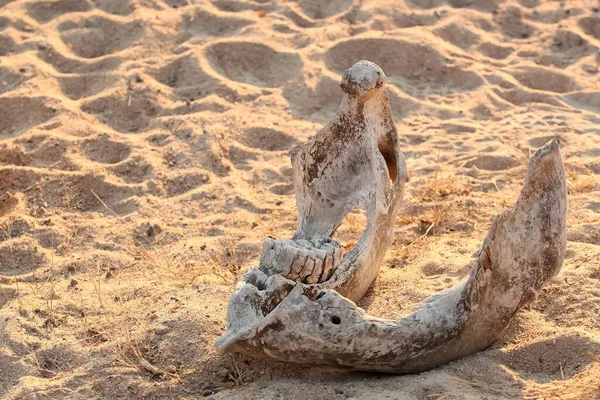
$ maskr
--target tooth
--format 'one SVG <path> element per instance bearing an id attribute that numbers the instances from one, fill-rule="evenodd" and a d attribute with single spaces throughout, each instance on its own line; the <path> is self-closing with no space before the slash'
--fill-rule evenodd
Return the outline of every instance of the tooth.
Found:
<path id="1" fill-rule="evenodd" d="M 262 266 L 269 267 L 273 265 L 275 253 L 273 249 L 275 242 L 272 238 L 267 238 L 263 244 L 259 264 Z"/>
<path id="2" fill-rule="evenodd" d="M 331 257 L 333 262 L 333 257 L 335 252 L 335 248 L 329 246 L 324 250 L 326 250 L 327 256 L 327 257 Z"/>
<path id="3" fill-rule="evenodd" d="M 262 253 L 259 262 L 260 266 L 268 268 L 273 267 L 275 262 L 276 254 L 274 250 L 272 249 L 268 249 L 267 251 Z"/>
<path id="4" fill-rule="evenodd" d="M 303 268 L 299 275 L 299 280 L 302 282 L 306 281 L 306 280 L 310 275 L 313 271 L 315 266 L 315 259 L 310 256 L 308 257 L 307 257 Z"/>
<path id="5" fill-rule="evenodd" d="M 323 267 L 323 262 L 319 258 L 315 258 L 313 271 L 307 279 L 307 283 L 313 284 L 319 282 Z"/>
<path id="6" fill-rule="evenodd" d="M 302 257 L 302 255 L 299 255 L 299 257 L 295 259 L 295 260 L 292 265 L 291 269 L 291 273 L 287 276 L 288 278 L 289 279 L 298 281 L 301 271 L 302 271 L 306 261 L 306 257 Z"/>
<path id="7" fill-rule="evenodd" d="M 319 249 L 315 249 L 313 252 L 315 256 L 323 262 L 324 262 L 327 255 L 327 252 L 323 250 Z"/>
<path id="8" fill-rule="evenodd" d="M 334 266 L 336 266 L 341 262 L 341 258 L 342 254 L 341 248 L 337 247 L 336 247 L 334 251 Z"/>
<path id="9" fill-rule="evenodd" d="M 262 247 L 262 251 L 264 252 L 268 250 L 273 248 L 275 244 L 275 240 L 273 238 L 267 237 L 264 242 Z"/>
<path id="10" fill-rule="evenodd" d="M 329 279 L 333 271 L 333 257 L 330 255 L 328 255 L 325 260 L 322 277 L 321 276 L 321 281 L 325 281 Z"/>
<path id="11" fill-rule="evenodd" d="M 282 275 L 287 276 L 292 272 L 292 266 L 299 253 L 299 249 L 288 245 L 285 245 L 281 250 L 277 258 L 276 262 L 277 266 L 277 270 L 281 272 Z"/>

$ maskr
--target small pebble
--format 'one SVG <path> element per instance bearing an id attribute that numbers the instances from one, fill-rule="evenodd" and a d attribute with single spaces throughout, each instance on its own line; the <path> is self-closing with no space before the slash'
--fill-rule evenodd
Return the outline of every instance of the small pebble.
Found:
<path id="1" fill-rule="evenodd" d="M 161 233 L 162 232 L 162 228 L 157 224 L 152 224 L 148 229 L 147 234 L 149 237 L 153 237 Z"/>
<path id="2" fill-rule="evenodd" d="M 42 377 L 50 379 L 50 378 L 54 378 L 56 376 L 56 372 L 50 370 L 44 369 L 39 369 L 39 372 Z"/>
<path id="3" fill-rule="evenodd" d="M 154 328 L 155 333 L 159 335 L 163 335 L 169 332 L 170 329 L 167 326 L 163 325 L 159 325 Z"/>

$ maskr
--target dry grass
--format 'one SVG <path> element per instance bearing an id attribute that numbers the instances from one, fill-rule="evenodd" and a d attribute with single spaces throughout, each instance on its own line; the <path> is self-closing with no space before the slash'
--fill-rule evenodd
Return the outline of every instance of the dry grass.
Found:
<path id="1" fill-rule="evenodd" d="M 568 186 L 568 190 L 570 194 L 575 194 L 588 193 L 593 191 L 600 187 L 600 182 L 592 176 L 588 175 L 582 175 L 573 169 L 567 169 L 566 174 L 567 182 Z"/>
<path id="2" fill-rule="evenodd" d="M 228 274 L 224 269 L 222 264 L 217 254 L 214 250 L 205 250 L 199 255 L 194 257 L 190 250 L 182 248 L 174 250 L 172 254 L 168 254 L 163 248 L 157 248 L 153 246 L 146 248 L 132 243 L 129 247 L 129 254 L 133 256 L 135 260 L 152 268 L 159 278 L 169 280 L 179 287 L 185 287 L 195 282 L 206 281 L 214 281 L 215 276 L 219 282 L 229 282 L 237 276 L 231 270 L 240 271 L 237 263 L 235 268 L 231 267 L 230 270 L 232 274 Z M 235 261 L 235 253 L 230 258 Z"/>
<path id="3" fill-rule="evenodd" d="M 435 170 L 433 176 L 428 176 L 424 184 L 418 187 L 415 193 L 415 197 L 419 200 L 424 201 L 434 201 L 444 199 L 452 195 L 459 195 L 468 194 L 468 190 L 460 185 L 459 178 L 455 175 L 442 174 L 442 167 L 440 161 L 440 155 L 438 152 L 438 156 Z"/>
<path id="4" fill-rule="evenodd" d="M 119 322 L 114 317 L 116 312 L 108 308 L 104 300 L 104 296 L 101 289 L 103 283 L 99 280 L 94 283 L 94 292 L 108 331 L 108 340 L 114 344 L 115 359 L 123 365 L 137 370 L 143 373 L 150 373 L 152 377 L 159 378 L 170 378 L 179 382 L 180 378 L 176 370 L 171 369 L 167 370 L 155 366 L 145 357 L 143 349 L 145 348 L 139 335 L 136 336 L 129 327 L 131 323 L 125 316 L 139 319 L 139 310 L 133 315 L 131 309 L 124 306 L 121 298 L 119 298 L 118 305 L 121 312 L 121 317 Z"/>

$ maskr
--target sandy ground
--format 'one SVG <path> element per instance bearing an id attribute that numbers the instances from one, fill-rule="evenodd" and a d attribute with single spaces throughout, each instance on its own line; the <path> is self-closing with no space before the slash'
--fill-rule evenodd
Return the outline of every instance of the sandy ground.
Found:
<path id="1" fill-rule="evenodd" d="M 190 399 L 211 396 L 216 399 L 411 399 L 600 398 L 600 10 L 596 0 L 409 0 L 399 1 L 102 0 L 0 1 L 0 397 L 8 399 Z M 396 376 L 352 373 L 258 361 L 240 356 L 218 356 L 213 343 L 225 330 L 225 309 L 235 281 L 245 269 L 256 263 L 264 237 L 288 238 L 295 229 L 296 212 L 288 150 L 309 138 L 332 117 L 342 95 L 337 84 L 341 72 L 360 58 L 377 62 L 387 73 L 392 104 L 411 178 L 393 242 L 376 283 L 359 305 L 375 316 L 395 317 L 409 312 L 425 298 L 456 283 L 467 273 L 473 252 L 480 246 L 494 215 L 515 202 L 531 152 L 553 137 L 561 144 L 570 183 L 567 257 L 561 274 L 545 287 L 538 300 L 518 314 L 505 337 L 487 350 L 421 375 Z M 336 237 L 343 243 L 357 239 L 364 225 L 364 216 L 358 213 L 349 216 Z M 419 239 L 433 221 L 435 228 Z"/>

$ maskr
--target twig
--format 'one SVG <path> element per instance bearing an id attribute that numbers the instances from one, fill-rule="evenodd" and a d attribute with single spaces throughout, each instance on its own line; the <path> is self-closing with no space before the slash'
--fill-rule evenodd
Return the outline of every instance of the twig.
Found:
<path id="1" fill-rule="evenodd" d="M 121 216 L 112 209 L 96 194 L 93 189 L 90 189 L 92 193 L 101 204 L 107 209 L 113 213 L 118 217 L 120 217 Z"/>
<path id="2" fill-rule="evenodd" d="M 418 241 L 426 237 L 430 231 L 435 225 L 435 222 L 432 222 L 423 235 L 413 241 L 406 246 L 401 249 L 400 251 L 402 251 L 410 247 L 416 243 Z"/>

